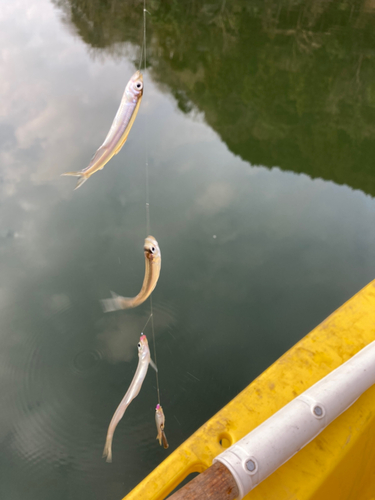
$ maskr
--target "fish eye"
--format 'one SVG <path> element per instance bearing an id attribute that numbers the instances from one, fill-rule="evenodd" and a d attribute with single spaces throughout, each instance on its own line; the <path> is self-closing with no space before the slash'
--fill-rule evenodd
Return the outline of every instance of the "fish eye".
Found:
<path id="1" fill-rule="evenodd" d="M 136 89 L 141 89 L 142 87 L 142 83 L 141 82 L 137 82 L 136 87 L 138 88 Z"/>
<path id="2" fill-rule="evenodd" d="M 138 347 L 140 350 L 141 346 L 141 343 L 138 343 Z"/>
<path id="3" fill-rule="evenodd" d="M 155 247 L 151 247 L 151 252 L 155 252 Z"/>

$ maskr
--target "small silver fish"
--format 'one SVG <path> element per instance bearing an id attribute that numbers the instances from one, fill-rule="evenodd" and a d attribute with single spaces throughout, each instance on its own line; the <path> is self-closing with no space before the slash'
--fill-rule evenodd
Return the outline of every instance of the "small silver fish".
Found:
<path id="1" fill-rule="evenodd" d="M 120 151 L 127 139 L 131 128 L 137 115 L 143 94 L 143 78 L 140 71 L 136 71 L 127 84 L 119 108 L 109 131 L 103 143 L 93 156 L 88 166 L 81 171 L 75 172 L 68 172 L 61 175 L 66 176 L 80 177 L 75 188 L 77 189 L 94 173 L 102 169 L 111 158 Z"/>
<path id="2" fill-rule="evenodd" d="M 160 440 L 159 441 L 159 445 L 163 445 L 164 449 L 167 449 L 169 446 L 164 430 L 165 422 L 165 418 L 163 410 L 160 404 L 157 404 L 156 408 L 155 419 L 158 434 L 157 435 L 156 439 Z"/>
<path id="3" fill-rule="evenodd" d="M 138 345 L 138 358 L 139 356 L 138 365 L 135 374 L 127 392 L 117 408 L 112 418 L 108 428 L 105 446 L 103 453 L 103 457 L 106 457 L 107 462 L 112 462 L 112 442 L 114 433 L 117 425 L 123 416 L 127 408 L 131 402 L 139 393 L 148 369 L 149 363 L 157 372 L 157 368 L 151 358 L 147 339 L 145 335 L 141 335 Z"/>
<path id="4" fill-rule="evenodd" d="M 155 288 L 159 278 L 161 267 L 161 253 L 157 240 L 152 236 L 148 236 L 145 240 L 144 244 L 145 266 L 145 274 L 143 284 L 141 289 L 137 296 L 130 298 L 120 296 L 112 292 L 112 298 L 101 300 L 102 305 L 104 312 L 109 312 L 122 309 L 134 308 L 143 303 L 150 295 Z"/>

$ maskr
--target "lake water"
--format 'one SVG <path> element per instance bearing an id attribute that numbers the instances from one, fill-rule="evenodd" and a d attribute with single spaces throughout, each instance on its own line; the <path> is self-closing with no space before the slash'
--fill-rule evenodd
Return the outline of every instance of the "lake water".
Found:
<path id="1" fill-rule="evenodd" d="M 283 353 L 375 276 L 375 30 L 375 5 L 373 1 L 256 1 L 250 0 L 177 2 L 156 0 L 148 2 L 148 60 L 143 101 L 128 141 L 119 154 L 77 191 L 73 190 L 76 180 L 59 174 L 84 168 L 107 134 L 126 84 L 137 67 L 142 36 L 142 1 L 85 0 L 3 0 L 0 12 L 0 256 L 0 497 L 9 500 L 120 500 L 162 460 Z M 137 343 L 149 313 L 149 301 L 134 310 L 103 314 L 99 301 L 114 292 L 127 296 L 138 294 L 144 275 L 143 241 L 146 235 L 145 193 L 145 160 L 149 161 L 151 232 L 159 242 L 162 255 L 161 277 L 153 295 L 157 356 L 169 451 L 160 448 L 155 438 L 154 410 L 157 402 L 155 374 L 150 369 L 141 390 L 115 431 L 112 465 L 101 459 L 108 424 L 131 380 L 137 364 Z M 150 326 L 144 331 L 152 344 Z"/>

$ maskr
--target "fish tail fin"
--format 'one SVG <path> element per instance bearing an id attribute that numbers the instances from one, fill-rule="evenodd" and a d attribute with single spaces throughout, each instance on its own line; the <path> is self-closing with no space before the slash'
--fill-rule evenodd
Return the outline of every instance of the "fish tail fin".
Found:
<path id="1" fill-rule="evenodd" d="M 60 175 L 63 176 L 69 176 L 82 177 L 80 176 L 85 175 L 80 171 L 76 171 L 78 172 L 67 172 Z"/>
<path id="2" fill-rule="evenodd" d="M 163 444 L 164 449 L 168 449 L 169 447 L 169 445 L 164 431 L 162 429 L 162 436 L 161 436 Z"/>
<path id="3" fill-rule="evenodd" d="M 160 447 L 162 444 L 162 438 L 161 431 L 159 431 L 156 437 L 156 438 L 159 442 Z"/>
<path id="4" fill-rule="evenodd" d="M 115 293 L 111 291 L 112 298 L 105 299 L 101 300 L 101 302 L 104 312 L 110 312 L 123 309 L 126 309 L 132 306 L 128 304 L 130 303 L 131 299 L 120 296 Z"/>
<path id="5" fill-rule="evenodd" d="M 89 177 L 89 176 L 84 173 L 80 171 L 76 172 L 69 172 L 61 174 L 63 176 L 72 176 L 79 177 L 75 190 L 77 189 L 85 183 Z"/>
<path id="6" fill-rule="evenodd" d="M 111 463 L 112 461 L 112 437 L 107 437 L 105 445 L 103 452 L 103 458 L 106 458 L 106 462 Z"/>
<path id="7" fill-rule="evenodd" d="M 75 188 L 73 189 L 75 190 L 82 186 L 88 179 L 90 177 L 86 176 L 81 176 L 78 180 Z"/>

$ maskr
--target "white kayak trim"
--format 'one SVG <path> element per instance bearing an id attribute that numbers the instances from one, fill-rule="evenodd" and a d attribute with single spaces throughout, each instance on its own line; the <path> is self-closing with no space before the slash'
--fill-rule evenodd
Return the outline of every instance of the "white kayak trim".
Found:
<path id="1" fill-rule="evenodd" d="M 215 458 L 214 462 L 218 461 L 227 467 L 233 476 L 238 486 L 240 500 L 255 487 L 312 440 L 334 420 L 358 399 L 360 395 L 375 383 L 375 340 L 350 359 L 344 363 L 293 400 L 236 443 Z"/>

